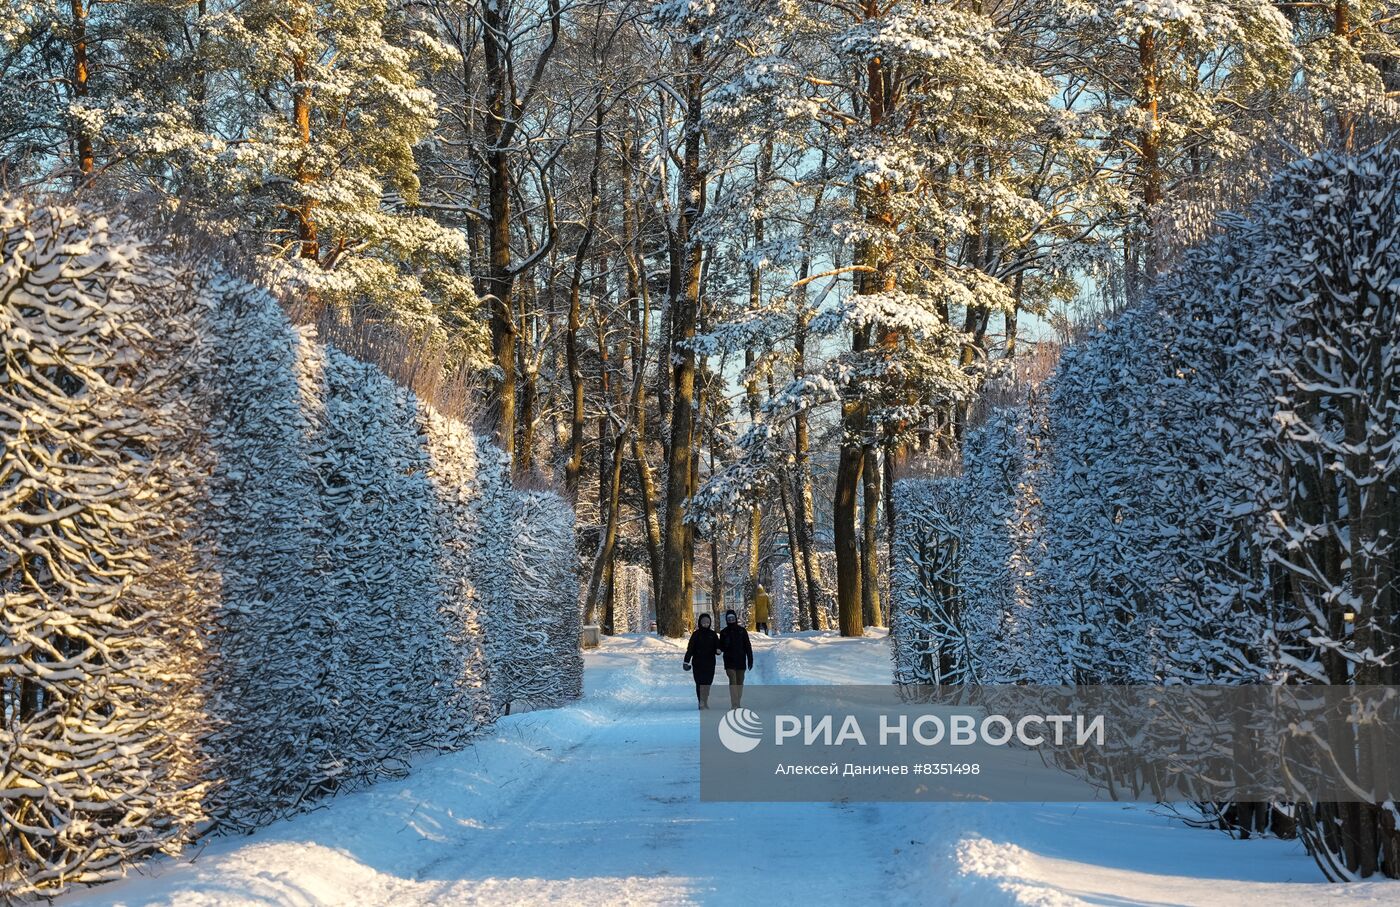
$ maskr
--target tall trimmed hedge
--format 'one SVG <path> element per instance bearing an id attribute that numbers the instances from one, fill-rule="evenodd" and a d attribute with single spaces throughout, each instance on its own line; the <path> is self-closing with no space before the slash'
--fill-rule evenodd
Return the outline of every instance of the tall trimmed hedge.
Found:
<path id="1" fill-rule="evenodd" d="M 66 883 L 100 881 L 152 850 L 173 849 L 212 825 L 246 830 L 303 808 L 319 797 L 401 771 L 414 751 L 452 749 L 511 707 L 557 704 L 582 692 L 572 514 L 557 495 L 513 489 L 504 456 L 464 427 L 439 416 L 375 369 L 315 340 L 314 331 L 289 325 L 274 297 L 208 260 L 140 239 L 141 230 L 84 209 L 11 202 L 0 210 L 0 350 L 0 867 L 0 897 L 55 890 Z"/>
<path id="2" fill-rule="evenodd" d="M 1187 254 L 1180 269 L 1162 278 L 1150 299 L 1070 350 L 1027 406 L 1002 411 L 968 435 L 959 479 L 902 483 L 897 507 L 894 620 L 895 675 L 900 682 L 1400 684 L 1400 151 L 1384 145 L 1361 156 L 1326 154 L 1290 165 L 1253 209 L 1223 218 L 1220 235 Z M 1376 791 L 1372 804 L 1296 804 L 1296 828 L 1328 878 L 1400 877 L 1396 791 Z M 1332 742 L 1343 770 L 1358 756 L 1349 742 Z"/>

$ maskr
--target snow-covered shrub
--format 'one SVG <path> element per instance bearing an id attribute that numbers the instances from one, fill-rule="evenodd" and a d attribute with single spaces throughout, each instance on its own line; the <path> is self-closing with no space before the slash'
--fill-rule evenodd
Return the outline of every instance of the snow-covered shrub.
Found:
<path id="1" fill-rule="evenodd" d="M 648 632 L 650 620 L 648 616 L 650 612 L 649 601 L 651 589 L 650 571 L 640 565 L 619 565 L 614 571 L 614 633 Z"/>
<path id="2" fill-rule="evenodd" d="M 1357 158 L 1330 154 L 1289 167 L 1258 214 L 1263 280 L 1251 293 L 1260 303 L 1263 332 L 1256 352 L 1275 402 L 1266 449 L 1281 478 L 1263 489 L 1271 494 L 1258 532 L 1270 563 L 1279 569 L 1291 595 L 1282 643 L 1282 665 L 1296 680 L 1365 685 L 1400 682 L 1400 156 L 1386 150 Z M 1378 873 L 1400 879 L 1400 811 L 1393 791 L 1381 791 L 1373 803 L 1308 804 L 1301 809 L 1300 832 L 1328 879 L 1349 880 Z M 1326 740 L 1346 771 L 1355 767 L 1363 778 L 1370 759 L 1395 757 L 1358 750 L 1352 738 Z"/>
<path id="3" fill-rule="evenodd" d="M 577 593 L 572 570 L 572 517 L 558 497 L 514 490 L 504 454 L 427 408 L 373 367 L 316 342 L 309 330 L 292 328 L 265 290 L 212 280 L 211 345 L 216 366 L 206 390 L 218 467 L 214 476 L 216 556 L 224 587 L 211 649 L 218 665 L 209 673 L 218 727 L 210 746 L 221 767 L 217 814 L 228 825 L 251 827 L 300 808 L 312 798 L 401 770 L 405 753 L 418 748 L 451 748 L 522 699 L 543 706 L 580 694 L 577 617 L 564 603 Z"/>
<path id="4" fill-rule="evenodd" d="M 413 750 L 453 748 L 517 702 L 552 705 L 582 692 L 572 513 L 558 496 L 514 489 L 504 455 L 459 424 L 439 416 L 380 372 L 290 325 L 272 294 L 229 275 L 217 262 L 128 239 L 141 231 L 83 210 L 14 204 L 0 210 L 3 362 L 0 381 L 0 715 L 0 897 L 106 878 L 147 851 L 176 847 L 207 820 L 244 830 L 303 808 L 320 796 L 403 770 Z"/>
<path id="5" fill-rule="evenodd" d="M 969 634 L 964 633 L 961 611 L 965 597 L 961 573 L 963 537 L 962 483 L 953 478 L 898 481 L 894 488 L 895 537 L 894 566 L 891 577 L 890 633 L 896 684 L 940 684 L 975 681 Z"/>
<path id="6" fill-rule="evenodd" d="M 805 605 L 799 598 L 790 560 L 781 563 L 774 568 L 772 598 L 770 609 L 770 619 L 779 632 L 790 633 L 805 629 L 827 629 L 837 626 L 838 616 L 835 594 L 836 584 L 836 567 L 834 551 L 814 551 L 812 557 L 816 578 L 819 613 L 818 617 L 819 627 L 810 627 L 810 616 L 804 609 Z"/>
<path id="7" fill-rule="evenodd" d="M 579 645 L 581 618 L 573 603 L 577 600 L 579 581 L 574 550 L 574 514 L 566 502 L 555 494 L 536 490 L 511 493 L 511 582 L 509 602 L 517 621 L 511 640 L 514 649 L 508 662 L 514 670 L 510 692 L 512 700 L 536 706 L 553 705 L 581 696 L 583 665 Z M 506 608 L 506 602 L 488 604 L 488 612 Z"/>
<path id="8" fill-rule="evenodd" d="M 995 410 L 966 437 L 961 476 L 897 481 L 894 561 L 891 573 L 891 626 L 897 682 L 902 684 L 1061 682 L 1065 660 L 1058 637 L 1046 633 L 1043 535 L 1040 531 L 1043 468 L 1038 444 L 1043 406 L 1034 397 L 1030 406 Z"/>
<path id="9" fill-rule="evenodd" d="M 969 647 L 974 654 L 973 671 L 984 683 L 1056 682 L 1062 679 L 1064 660 L 1054 641 L 1042 635 L 1048 618 L 1042 591 L 1045 585 L 1043 535 L 1044 456 L 1040 439 L 1044 413 L 1039 397 L 1033 395 L 1026 406 L 995 411 L 967 438 L 963 468 L 964 530 L 963 584 L 966 603 L 963 613 L 963 627 L 977 642 Z"/>
<path id="10" fill-rule="evenodd" d="M 88 210 L 41 207 L 15 200 L 0 206 L 0 867 L 0 901 L 74 882 L 100 881 L 120 872 L 121 864 L 155 850 L 176 848 L 203 817 L 199 736 L 205 727 L 197 684 L 199 611 L 208 588 L 187 535 L 199 464 L 187 385 L 197 368 L 191 270 L 130 239 L 131 231 Z"/>
<path id="11" fill-rule="evenodd" d="M 775 630 L 780 633 L 788 633 L 797 632 L 800 628 L 801 622 L 798 610 L 801 605 L 798 601 L 791 563 L 785 562 L 775 566 L 773 574 L 773 587 L 771 591 L 770 618 Z"/>
<path id="12" fill-rule="evenodd" d="M 991 419 L 967 438 L 956 513 L 946 489 L 934 483 L 906 483 L 897 512 L 894 611 L 897 680 L 927 682 L 942 673 L 929 664 L 932 654 L 964 646 L 976 681 L 1111 683 L 1276 683 L 1393 684 L 1400 682 L 1400 186 L 1400 152 L 1384 147 L 1358 157 L 1326 154 L 1288 166 L 1251 210 L 1222 218 L 1220 235 L 1187 254 L 1147 301 L 1064 354 L 1052 379 L 1011 422 Z M 1395 802 L 1382 792 L 1372 804 L 1300 804 L 1298 829 L 1330 879 L 1400 874 Z M 958 587 L 933 593 L 925 576 L 930 553 L 956 549 L 958 557 L 938 572 Z M 1325 741 L 1343 764 L 1366 768 L 1351 739 Z"/>

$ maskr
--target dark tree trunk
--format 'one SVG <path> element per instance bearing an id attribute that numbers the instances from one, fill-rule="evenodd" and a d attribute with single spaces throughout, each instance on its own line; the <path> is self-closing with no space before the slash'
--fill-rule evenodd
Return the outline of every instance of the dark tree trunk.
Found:
<path id="1" fill-rule="evenodd" d="M 71 42 L 73 59 L 71 78 L 71 93 L 74 101 L 80 101 L 89 95 L 88 39 L 87 34 L 88 6 L 86 0 L 71 0 L 72 30 Z M 93 137 L 85 126 L 78 124 L 75 128 L 74 143 L 78 167 L 75 183 L 76 188 L 90 185 L 94 168 Z"/>
<path id="2" fill-rule="evenodd" d="M 881 480 L 877 447 L 870 442 L 864 447 L 862 474 L 862 594 L 862 615 L 865 626 L 883 626 L 884 622 L 879 589 L 879 546 L 877 526 L 881 489 Z"/>
<path id="3" fill-rule="evenodd" d="M 840 442 L 833 508 L 834 539 L 837 579 L 837 603 L 840 632 L 842 636 L 859 636 L 863 634 L 860 552 L 861 542 L 857 524 L 857 501 L 864 459 L 862 439 L 865 433 L 865 408 L 856 388 L 849 388 L 842 402 L 842 437 Z M 867 346 L 865 328 L 854 330 L 853 350 L 863 352 Z"/>

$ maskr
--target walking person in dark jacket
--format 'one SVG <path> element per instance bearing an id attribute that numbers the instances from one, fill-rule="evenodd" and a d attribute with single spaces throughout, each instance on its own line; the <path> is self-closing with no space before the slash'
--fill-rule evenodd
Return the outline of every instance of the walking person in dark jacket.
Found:
<path id="1" fill-rule="evenodd" d="M 699 709 L 708 709 L 708 697 L 716 666 L 716 656 L 720 646 L 720 636 L 710 628 L 710 615 L 702 614 L 699 618 L 699 625 L 690 638 L 685 655 L 683 666 L 686 671 L 693 671 Z"/>
<path id="2" fill-rule="evenodd" d="M 753 652 L 748 634 L 745 628 L 738 623 L 736 611 L 730 609 L 725 614 L 726 627 L 719 635 L 719 647 L 723 655 L 724 665 L 729 684 L 731 709 L 740 708 L 745 670 L 753 668 Z"/>

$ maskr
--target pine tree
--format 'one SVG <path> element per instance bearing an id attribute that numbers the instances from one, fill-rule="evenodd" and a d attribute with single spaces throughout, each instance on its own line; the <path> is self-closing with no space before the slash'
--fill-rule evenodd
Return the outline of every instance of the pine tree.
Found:
<path id="1" fill-rule="evenodd" d="M 240 230 L 254 231 L 279 280 L 301 289 L 316 306 L 353 306 L 373 319 L 398 321 L 417 333 L 443 340 L 446 325 L 459 323 L 476 304 L 470 281 L 460 267 L 467 248 L 461 233 L 414 211 L 419 189 L 415 149 L 436 124 L 436 101 L 417 75 L 454 57 L 452 52 L 389 0 L 300 0 L 242 4 L 211 16 L 208 29 L 221 70 L 236 77 L 243 86 L 233 108 L 221 114 L 242 123 L 222 159 L 229 184 L 227 214 Z"/>

